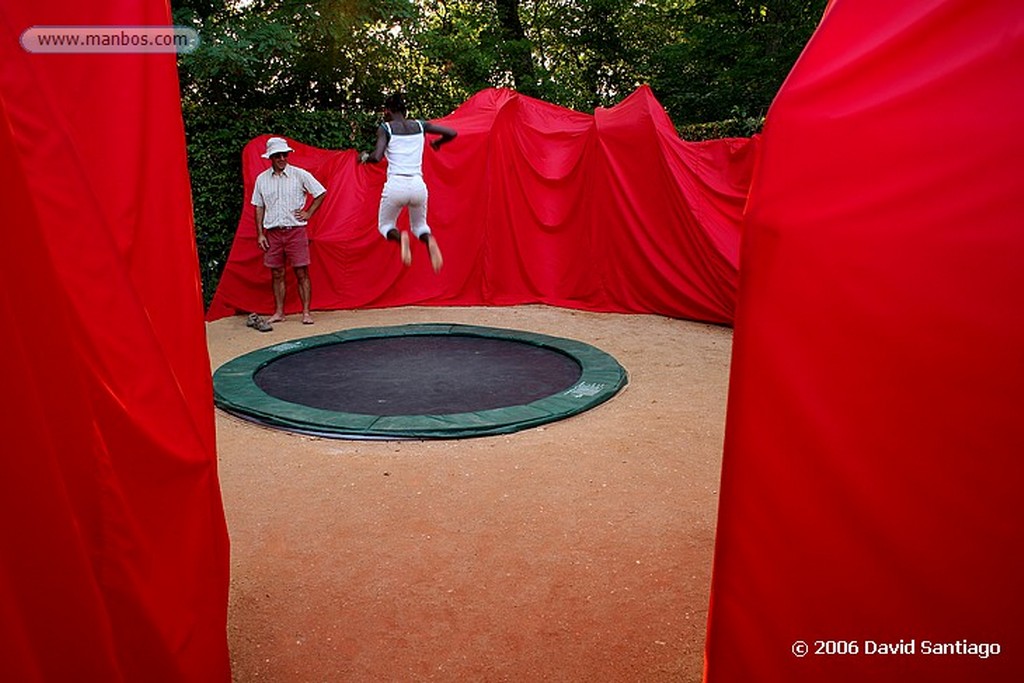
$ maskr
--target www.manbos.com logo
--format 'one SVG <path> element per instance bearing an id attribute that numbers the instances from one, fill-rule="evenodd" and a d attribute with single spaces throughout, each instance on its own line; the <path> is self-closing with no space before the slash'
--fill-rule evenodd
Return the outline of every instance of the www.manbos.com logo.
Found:
<path id="1" fill-rule="evenodd" d="M 34 26 L 24 31 L 19 39 L 24 50 L 34 53 L 185 53 L 194 51 L 199 45 L 199 35 L 193 28 L 174 26 Z"/>

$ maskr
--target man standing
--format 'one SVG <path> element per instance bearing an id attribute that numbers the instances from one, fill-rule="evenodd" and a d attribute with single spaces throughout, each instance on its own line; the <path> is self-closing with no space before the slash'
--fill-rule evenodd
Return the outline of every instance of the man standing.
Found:
<path id="1" fill-rule="evenodd" d="M 256 179 L 251 202 L 255 206 L 257 241 L 264 254 L 264 264 L 271 269 L 275 311 L 268 323 L 285 321 L 284 307 L 286 288 L 285 278 L 286 266 L 290 262 L 296 275 L 299 296 L 302 304 L 302 321 L 305 325 L 314 323 L 310 312 L 311 286 L 308 271 L 310 255 L 306 224 L 319 207 L 327 190 L 310 172 L 288 163 L 288 154 L 293 151 L 282 137 L 268 138 L 266 151 L 262 156 L 271 160 L 271 167 L 262 172 Z M 307 194 L 312 196 L 313 200 L 309 207 L 305 208 Z"/>

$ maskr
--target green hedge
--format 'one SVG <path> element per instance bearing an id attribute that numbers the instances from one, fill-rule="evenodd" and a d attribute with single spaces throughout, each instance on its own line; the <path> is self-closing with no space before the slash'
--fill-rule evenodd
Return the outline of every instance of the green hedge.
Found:
<path id="1" fill-rule="evenodd" d="M 282 135 L 309 145 L 327 149 L 371 149 L 375 141 L 375 129 L 380 115 L 360 112 L 349 114 L 340 111 L 250 110 L 185 107 L 183 111 L 193 198 L 195 227 L 205 305 L 209 304 L 232 245 L 242 208 L 249 201 L 243 194 L 241 151 L 250 140 L 264 134 Z M 726 121 L 679 127 L 681 138 L 692 141 L 729 137 L 748 137 L 760 129 L 761 121 L 756 119 L 733 119 Z"/>
<path id="2" fill-rule="evenodd" d="M 677 129 L 682 139 L 689 141 L 698 141 L 723 138 L 740 137 L 749 137 L 760 132 L 764 122 L 764 118 L 736 118 L 721 121 L 680 126 Z"/>

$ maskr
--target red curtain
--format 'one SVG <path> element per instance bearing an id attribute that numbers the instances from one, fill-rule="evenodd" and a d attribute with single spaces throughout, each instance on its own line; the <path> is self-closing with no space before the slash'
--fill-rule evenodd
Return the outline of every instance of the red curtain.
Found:
<path id="1" fill-rule="evenodd" d="M 616 106 L 585 115 L 503 90 L 482 90 L 440 123 L 458 129 L 458 138 L 438 152 L 427 148 L 423 169 L 430 193 L 428 219 L 445 253 L 445 265 L 439 277 L 432 272 L 424 248 L 415 244 L 412 268 L 402 268 L 395 244 L 383 241 L 376 229 L 377 208 L 385 174 L 384 165 L 359 166 L 354 150 L 329 151 L 294 142 L 290 162 L 313 172 L 328 189 L 327 197 L 311 223 L 313 308 L 334 309 L 419 305 L 502 305 L 538 303 L 600 311 L 653 313 L 730 324 L 734 312 L 741 217 L 757 147 L 757 139 L 726 139 L 695 143 L 682 141 L 648 88 L 642 87 Z M 233 247 L 208 313 L 208 320 L 247 311 L 270 312 L 273 308 L 269 274 L 255 241 L 254 213 L 249 201 L 255 177 L 270 164 L 262 156 L 267 135 L 252 141 L 243 152 L 243 209 Z M 288 311 L 299 309 L 295 283 L 289 281 Z"/>
<path id="2" fill-rule="evenodd" d="M 36 54 L 21 48 L 19 38 L 31 26 L 129 26 L 170 24 L 166 2 L 102 2 L 3 3 L 0 11 L 0 179 L 6 212 L 4 265 L 0 270 L 0 309 L 6 326 L 0 370 L 6 381 L 0 396 L 5 427 L 4 476 L 0 478 L 0 679 L 12 681 L 229 681 L 226 633 L 228 542 L 218 483 L 209 359 L 206 346 L 174 54 Z"/>
<path id="3" fill-rule="evenodd" d="M 1024 681 L 1024 607 L 1021 492 L 1024 482 L 1024 427 L 1021 392 L 1024 382 L 1024 184 L 1020 164 L 1024 156 L 1024 4 L 1014 0 L 933 0 L 910 3 L 835 0 L 770 109 L 750 195 L 743 246 L 706 661 L 707 682 Z"/>

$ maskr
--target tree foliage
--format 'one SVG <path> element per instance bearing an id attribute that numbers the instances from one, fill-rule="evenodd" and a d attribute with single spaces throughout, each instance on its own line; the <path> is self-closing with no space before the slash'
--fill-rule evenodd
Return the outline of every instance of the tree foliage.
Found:
<path id="1" fill-rule="evenodd" d="M 762 115 L 819 19 L 826 0 L 590 0 L 440 0 L 240 0 L 220 4 L 211 0 L 176 0 L 175 22 L 195 27 L 202 39 L 198 49 L 179 60 L 184 100 L 200 105 L 216 106 L 314 109 L 377 109 L 385 93 L 402 89 L 431 116 L 443 115 L 485 86 L 504 86 L 581 111 L 614 104 L 642 83 L 650 84 L 677 124 L 718 120 L 737 113 Z"/>
<path id="2" fill-rule="evenodd" d="M 651 83 L 661 102 L 677 121 L 693 122 L 712 121 L 740 116 L 763 116 L 824 11 L 823 1 L 775 0 L 760 3 L 750 0 L 694 0 L 673 13 L 672 22 L 680 31 L 678 39 L 664 45 L 654 56 Z"/>

